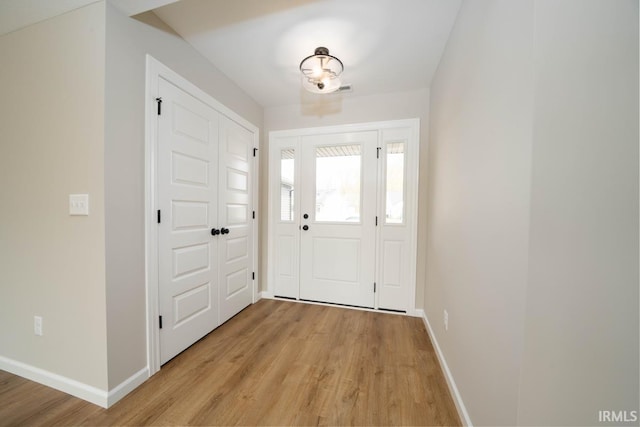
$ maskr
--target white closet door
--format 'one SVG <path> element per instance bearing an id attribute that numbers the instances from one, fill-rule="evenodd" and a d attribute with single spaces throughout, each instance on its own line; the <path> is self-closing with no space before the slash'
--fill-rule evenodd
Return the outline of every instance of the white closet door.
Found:
<path id="1" fill-rule="evenodd" d="M 216 240 L 211 234 L 211 229 L 217 222 L 218 112 L 165 80 L 159 79 L 159 93 L 162 99 L 162 114 L 158 118 L 158 200 L 161 216 L 158 235 L 159 279 L 159 312 L 163 320 L 160 336 L 160 357 L 161 365 L 166 362 L 218 326 L 218 281 Z"/>
<path id="2" fill-rule="evenodd" d="M 252 264 L 252 222 L 251 197 L 252 192 L 250 175 L 253 152 L 253 133 L 227 117 L 221 117 L 219 177 L 220 185 L 219 204 L 219 222 L 221 226 L 221 235 L 219 236 L 220 252 L 220 324 L 224 322 L 252 303 L 253 293 Z"/>
<path id="3" fill-rule="evenodd" d="M 366 307 L 374 307 L 376 193 L 377 171 L 376 151 L 377 147 L 377 132 L 356 132 L 302 137 L 300 145 L 301 155 L 301 174 L 300 289 L 300 299 L 327 302 Z"/>

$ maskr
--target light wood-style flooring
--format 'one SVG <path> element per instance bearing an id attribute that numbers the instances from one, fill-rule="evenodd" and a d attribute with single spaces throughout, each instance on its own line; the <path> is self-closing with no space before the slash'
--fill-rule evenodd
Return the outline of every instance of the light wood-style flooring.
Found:
<path id="1" fill-rule="evenodd" d="M 435 353 L 421 320 L 417 318 L 274 300 L 262 300 L 248 308 L 163 366 L 159 372 L 115 405 L 106 410 L 63 393 L 7 373 L 0 370 L 0 426 L 48 425 L 381 425 L 461 425 Z"/>

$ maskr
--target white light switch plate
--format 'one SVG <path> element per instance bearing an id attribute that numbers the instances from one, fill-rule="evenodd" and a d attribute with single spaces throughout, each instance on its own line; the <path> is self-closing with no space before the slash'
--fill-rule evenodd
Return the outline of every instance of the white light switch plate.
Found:
<path id="1" fill-rule="evenodd" d="M 89 194 L 69 194 L 69 215 L 89 215 Z"/>

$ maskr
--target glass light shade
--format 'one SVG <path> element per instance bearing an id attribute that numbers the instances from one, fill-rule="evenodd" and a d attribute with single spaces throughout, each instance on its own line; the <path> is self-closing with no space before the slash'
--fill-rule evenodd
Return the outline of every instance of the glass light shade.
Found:
<path id="1" fill-rule="evenodd" d="M 319 47 L 315 49 L 315 54 L 304 59 L 300 65 L 300 70 L 303 76 L 302 83 L 304 88 L 313 93 L 330 93 L 336 91 L 340 86 L 340 81 L 338 77 L 343 71 L 344 68 L 342 62 L 337 58 L 329 54 L 328 48 Z"/>

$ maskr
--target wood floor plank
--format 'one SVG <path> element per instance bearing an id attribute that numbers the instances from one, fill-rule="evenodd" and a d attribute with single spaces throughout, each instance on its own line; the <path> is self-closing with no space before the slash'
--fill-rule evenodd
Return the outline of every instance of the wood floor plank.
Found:
<path id="1" fill-rule="evenodd" d="M 461 425 L 435 353 L 421 320 L 411 317 L 273 300 L 262 300 L 248 308 L 163 366 L 159 372 L 115 405 L 107 410 L 0 370 L 0 426 L 27 425 L 140 425 L 372 425 Z"/>

